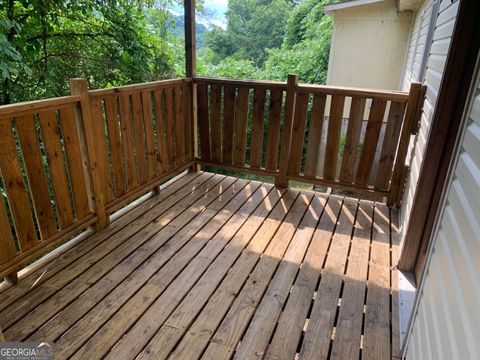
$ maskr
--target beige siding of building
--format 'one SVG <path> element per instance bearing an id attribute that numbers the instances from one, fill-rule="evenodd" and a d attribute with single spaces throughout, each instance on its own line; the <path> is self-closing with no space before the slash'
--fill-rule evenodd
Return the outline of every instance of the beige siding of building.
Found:
<path id="1" fill-rule="evenodd" d="M 477 81 L 477 90 L 469 114 L 464 134 L 461 140 L 456 162 L 439 223 L 433 242 L 433 247 L 418 305 L 406 350 L 406 359 L 411 360 L 421 360 L 480 359 L 480 313 L 479 309 L 480 299 L 480 138 L 480 81 Z"/>
<path id="2" fill-rule="evenodd" d="M 438 13 L 430 49 L 425 47 L 433 4 L 433 0 L 425 0 L 415 14 L 410 39 L 409 49 L 405 65 L 402 88 L 407 91 L 412 81 L 419 81 L 424 50 L 429 51 L 424 82 L 427 87 L 426 97 L 421 118 L 421 124 L 418 136 L 411 146 L 409 159 L 410 170 L 400 212 L 402 217 L 402 234 L 404 234 L 407 227 L 419 175 L 421 164 L 424 158 L 426 143 L 429 134 L 431 122 L 442 77 L 458 8 L 458 1 L 453 3 L 449 0 L 442 0 L 438 8 Z"/>
<path id="3" fill-rule="evenodd" d="M 398 13 L 395 2 L 392 0 L 374 4 L 338 10 L 333 13 L 334 19 L 334 27 L 330 55 L 327 84 L 336 85 L 398 90 L 400 86 L 400 81 L 404 64 L 412 13 L 410 12 Z"/>

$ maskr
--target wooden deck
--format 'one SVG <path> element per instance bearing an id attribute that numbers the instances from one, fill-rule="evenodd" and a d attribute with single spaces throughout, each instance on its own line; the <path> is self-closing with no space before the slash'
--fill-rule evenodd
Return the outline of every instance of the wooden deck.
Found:
<path id="1" fill-rule="evenodd" d="M 22 278 L 19 284 L 0 293 L 0 321 L 6 340 L 37 340 L 54 342 L 56 359 L 284 359 L 388 359 L 398 354 L 398 322 L 394 314 L 397 307 L 394 270 L 397 254 L 395 217 L 384 204 L 291 189 L 279 190 L 268 184 L 201 172 L 187 174 L 114 221 L 105 229 L 90 236 L 51 261 Z"/>

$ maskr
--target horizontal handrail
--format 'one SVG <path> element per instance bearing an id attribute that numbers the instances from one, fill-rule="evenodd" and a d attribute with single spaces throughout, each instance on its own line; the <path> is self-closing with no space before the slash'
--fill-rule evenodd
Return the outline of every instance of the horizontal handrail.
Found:
<path id="1" fill-rule="evenodd" d="M 409 97 L 409 93 L 407 92 L 386 90 L 369 89 L 353 87 L 349 87 L 325 85 L 299 84 L 296 89 L 297 93 L 318 93 L 332 95 L 340 95 L 353 97 L 355 96 L 359 97 L 378 98 L 385 98 L 392 101 L 403 102 L 407 102 Z"/>
<path id="2" fill-rule="evenodd" d="M 286 83 L 274 81 L 258 80 L 243 80 L 235 79 L 220 77 L 211 77 L 197 76 L 192 79 L 196 83 L 204 83 L 224 85 L 232 85 L 238 87 L 246 87 L 250 88 L 263 87 L 267 88 L 272 89 L 286 90 Z"/>
<path id="3" fill-rule="evenodd" d="M 128 85 L 116 87 L 100 89 L 93 90 L 89 90 L 89 97 L 99 97 L 103 96 L 116 94 L 121 93 L 137 93 L 143 91 L 150 90 L 167 87 L 174 85 L 178 85 L 191 83 L 193 79 L 187 78 L 178 78 L 174 79 L 162 80 L 145 83 Z"/>
<path id="4" fill-rule="evenodd" d="M 22 116 L 26 114 L 32 113 L 36 113 L 53 109 L 57 109 L 64 106 L 73 104 L 79 102 L 80 98 L 79 96 L 66 96 L 60 97 L 47 99 L 23 102 L 0 106 L 0 119 L 5 119 Z"/>
<path id="5" fill-rule="evenodd" d="M 351 87 L 327 85 L 307 84 L 302 84 L 300 83 L 296 85 L 296 93 L 319 93 L 352 96 L 363 96 L 371 98 L 383 98 L 387 97 L 391 100 L 407 102 L 410 93 L 402 91 L 385 90 L 379 89 L 371 89 L 356 87 Z M 212 77 L 198 76 L 193 78 L 194 83 L 203 83 L 225 85 L 229 85 L 237 87 L 244 87 L 253 88 L 261 87 L 271 89 L 276 89 L 287 90 L 287 84 L 283 82 L 260 80 L 244 80 L 219 77 Z"/>

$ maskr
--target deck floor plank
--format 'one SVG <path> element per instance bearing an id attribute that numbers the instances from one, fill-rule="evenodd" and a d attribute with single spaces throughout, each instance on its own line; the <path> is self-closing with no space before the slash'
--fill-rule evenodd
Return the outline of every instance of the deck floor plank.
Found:
<path id="1" fill-rule="evenodd" d="M 269 214 L 273 207 L 279 200 L 282 194 L 282 190 L 276 190 L 269 193 L 266 201 L 262 202 L 253 215 L 244 224 L 232 240 L 215 260 L 189 293 L 170 316 L 138 358 L 141 359 L 147 357 L 154 352 L 158 360 L 166 358 L 179 340 L 190 323 L 201 310 L 212 294 L 234 264 L 243 250 L 249 243 L 253 236 L 261 225 L 263 220 Z"/>
<path id="2" fill-rule="evenodd" d="M 91 255 L 94 251 L 97 257 L 104 247 L 113 245 L 110 237 L 115 236 L 123 238 L 132 234 L 143 227 L 154 218 L 155 211 L 149 211 L 160 205 L 164 209 L 168 208 L 170 204 L 193 191 L 211 177 L 211 174 L 204 173 L 197 177 L 191 177 L 187 175 L 186 179 L 182 179 L 168 187 L 157 196 L 153 197 L 113 222 L 105 229 L 92 235 L 46 265 L 33 272 L 19 282 L 15 287 L 11 287 L 0 295 L 0 318 L 5 321 L 4 312 L 3 310 L 15 302 L 24 301 L 20 298 L 31 297 L 32 291 L 51 279 L 55 279 L 55 275 L 60 277 L 67 281 L 71 280 L 63 270 L 67 270 L 71 271 L 69 266 L 78 260 L 86 265 L 90 263 L 84 260 L 91 259 Z M 38 293 L 34 296 L 43 302 Z M 10 312 L 14 311 L 11 307 L 5 312 Z"/>
<path id="3" fill-rule="evenodd" d="M 187 265 L 177 261 L 172 262 L 172 268 L 177 278 L 166 288 L 165 276 L 154 276 L 149 282 L 166 289 L 147 310 L 142 317 L 141 321 L 137 321 L 135 324 L 109 354 L 106 359 L 135 358 L 151 338 L 187 294 L 225 246 L 229 243 L 254 210 L 263 202 L 266 192 L 260 189 L 252 195 L 251 199 L 244 204 L 222 227 L 208 236 L 201 236 L 195 239 L 201 244 L 206 244 Z"/>
<path id="4" fill-rule="evenodd" d="M 358 202 L 352 199 L 345 199 L 328 254 L 326 265 L 322 272 L 321 280 L 317 292 L 302 348 L 300 353 L 302 359 L 326 359 L 328 356 L 336 313 L 343 283 L 343 278 Z"/>
<path id="5" fill-rule="evenodd" d="M 291 245 L 291 241 L 299 224 L 303 217 L 312 199 L 312 194 L 300 194 L 278 231 L 263 254 L 259 262 L 253 271 L 244 287 L 235 300 L 232 306 L 214 335 L 202 358 L 207 359 L 215 358 L 220 359 L 227 359 L 231 358 L 237 345 L 249 323 L 281 259 L 289 247 L 296 248 L 295 244 Z"/>
<path id="6" fill-rule="evenodd" d="M 302 266 L 286 305 L 278 321 L 278 325 L 266 355 L 266 359 L 293 359 L 296 353 L 298 345 L 300 341 L 309 310 L 327 253 L 335 226 L 337 221 L 342 204 L 342 198 L 330 196 L 328 200 L 321 218 L 313 237 L 310 247 Z"/>
<path id="7" fill-rule="evenodd" d="M 260 228 L 241 255 L 238 260 L 228 273 L 226 277 L 212 296 L 209 301 L 178 345 L 170 357 L 170 359 L 186 358 L 187 359 L 198 359 L 209 343 L 210 339 L 228 311 L 231 305 L 247 280 L 250 274 L 273 237 L 298 196 L 298 192 L 291 191 L 287 191 L 282 198 L 262 224 Z"/>
<path id="8" fill-rule="evenodd" d="M 98 328 L 104 329 L 103 324 L 114 315 L 123 314 L 129 317 L 130 313 L 135 311 L 131 308 L 126 309 L 122 306 L 127 299 L 132 305 L 143 292 L 143 285 L 148 285 L 153 277 L 157 276 L 166 269 L 161 265 L 171 263 L 177 256 L 174 251 L 181 247 L 186 241 L 197 233 L 209 219 L 213 217 L 218 210 L 207 208 L 214 205 L 219 196 L 228 192 L 233 196 L 246 185 L 244 180 L 240 180 L 231 186 L 226 186 L 221 193 L 213 192 L 210 198 L 206 196 L 201 200 L 205 201 L 202 211 L 192 211 L 193 207 L 183 214 L 187 216 L 179 216 L 167 226 L 153 238 L 153 243 L 158 242 L 163 246 L 165 240 L 176 234 L 181 234 L 169 240 L 165 247 L 159 249 L 157 259 L 153 261 L 151 266 L 146 265 L 148 274 L 143 278 L 141 283 L 126 290 L 127 294 L 121 297 L 116 296 L 101 302 L 98 306 L 79 322 L 74 325 L 69 331 L 56 342 L 56 352 L 62 357 L 69 357 L 81 347 L 80 352 L 87 350 L 90 358 L 103 351 L 108 341 L 100 341 L 101 336 L 90 338 Z M 123 292 L 124 284 L 120 284 L 119 292 Z M 144 305 L 137 305 L 135 310 L 139 311 Z M 237 188 L 233 188 L 238 182 L 242 183 Z M 79 355 L 74 355 L 78 358 L 86 358 Z M 245 195 L 245 192 L 240 192 L 239 196 Z M 116 323 L 112 319 L 110 326 Z M 103 305 L 108 310 L 102 310 Z M 87 345 L 81 345 L 87 341 Z M 166 282 L 167 276 L 163 277 Z M 154 290 L 153 286 L 148 289 Z M 250 192 L 246 191 L 248 197 Z M 151 252 L 147 250 L 147 255 Z"/>
<path id="9" fill-rule="evenodd" d="M 324 196 L 318 195 L 313 198 L 309 210 L 306 212 L 291 242 L 291 244 L 283 257 L 279 266 L 271 281 L 267 290 L 260 303 L 250 324 L 237 349 L 235 356 L 236 359 L 255 359 L 262 356 L 265 352 L 281 311 L 284 305 L 297 274 L 299 267 L 303 260 L 308 249 L 311 240 L 323 210 L 326 200 Z"/>
<path id="10" fill-rule="evenodd" d="M 339 360 L 358 359 L 360 350 L 362 330 L 363 314 L 370 246 L 372 227 L 373 205 L 374 204 L 362 201 L 358 209 L 349 257 L 348 265 L 337 323 L 331 356 L 332 359 Z"/>
<path id="11" fill-rule="evenodd" d="M 389 328 L 391 319 L 390 314 L 390 242 L 389 219 L 389 210 L 384 204 L 378 204 L 375 208 L 373 227 L 373 238 L 369 270 L 367 300 L 366 305 L 364 339 L 364 348 L 362 354 L 362 359 L 378 359 L 391 357 L 391 332 L 385 330 Z"/>
<path id="12" fill-rule="evenodd" d="M 204 211 L 197 215 L 193 212 L 184 212 L 168 225 L 156 234 L 147 242 L 141 246 L 124 262 L 124 266 L 118 266 L 88 290 L 79 298 L 75 302 L 93 301 L 97 306 L 86 315 L 87 311 L 81 312 L 70 306 L 57 316 L 46 324 L 33 335 L 29 340 L 56 339 L 78 320 L 82 318 L 81 323 L 88 324 L 87 329 L 83 329 L 79 323 L 75 324 L 75 330 L 70 329 L 69 337 L 73 337 L 76 331 L 82 333 L 76 337 L 75 343 L 79 343 L 81 339 L 86 337 L 88 333 L 94 331 L 90 324 L 97 324 L 105 320 L 125 302 L 143 285 L 153 276 L 160 267 L 164 264 L 184 245 L 190 240 L 191 236 L 197 232 L 217 213 L 212 208 L 214 203 L 228 200 L 227 196 L 232 198 L 240 192 L 248 183 L 244 180 L 239 180 L 234 183 L 228 191 L 224 192 L 209 205 L 209 209 Z M 65 343 L 65 337 L 58 342 Z"/>
<path id="13" fill-rule="evenodd" d="M 20 298 L 28 294 L 29 291 L 43 283 L 65 268 L 74 261 L 84 255 L 89 251 L 102 244 L 103 241 L 124 228 L 131 228 L 128 226 L 135 220 L 143 216 L 151 209 L 162 202 L 177 191 L 186 192 L 189 187 L 194 188 L 204 182 L 212 174 L 202 173 L 189 173 L 165 187 L 156 196 L 152 196 L 142 203 L 116 219 L 106 228 L 90 236 L 51 261 L 47 264 L 29 273 L 24 277 L 20 277 L 21 281 L 15 286 L 11 286 L 0 293 L 0 311 L 4 309 Z"/>
<path id="14" fill-rule="evenodd" d="M 125 238 L 121 236 L 114 236 L 108 239 L 105 243 L 104 251 L 98 251 L 88 257 L 89 266 L 85 268 L 85 262 L 78 261 L 60 274 L 32 291 L 29 297 L 23 299 L 13 304 L 14 312 L 7 312 L 6 316 L 2 318 L 2 324 L 5 328 L 5 333 L 13 338 L 24 339 L 50 318 L 76 298 L 132 253 L 149 238 L 166 226 L 184 211 L 191 211 L 200 212 L 206 205 L 204 195 L 213 196 L 223 188 L 220 184 L 225 176 L 214 176 L 180 201 L 171 197 L 172 202 L 171 207 L 159 206 L 151 210 L 149 214 L 156 215 L 148 225 L 143 227 L 133 236 Z M 48 288 L 59 290 L 54 296 L 50 297 L 41 302 L 37 293 Z M 20 307 L 29 309 L 28 317 L 21 318 L 12 326 L 11 317 L 15 318 L 19 315 L 18 308 Z M 228 178 L 229 182 L 234 182 L 235 178 Z M 198 199 L 199 205 L 191 203 Z"/>
<path id="15" fill-rule="evenodd" d="M 401 349 L 400 338 L 401 334 L 400 325 L 400 308 L 398 272 L 399 272 L 397 266 L 400 255 L 400 234 L 399 219 L 396 213 L 391 214 L 391 223 L 390 227 L 391 239 L 391 259 L 390 263 L 391 269 L 391 287 L 392 307 L 391 312 L 392 320 L 391 324 L 392 338 L 392 358 L 401 359 Z"/>
<path id="16" fill-rule="evenodd" d="M 398 328 L 395 270 L 398 254 L 396 215 L 383 204 L 293 189 L 279 190 L 269 184 L 201 172 L 187 174 L 116 219 L 105 229 L 89 236 L 22 278 L 19 284 L 0 293 L 0 321 L 6 340 L 54 341 L 56 359 L 296 359 L 387 359 L 398 355 Z"/>

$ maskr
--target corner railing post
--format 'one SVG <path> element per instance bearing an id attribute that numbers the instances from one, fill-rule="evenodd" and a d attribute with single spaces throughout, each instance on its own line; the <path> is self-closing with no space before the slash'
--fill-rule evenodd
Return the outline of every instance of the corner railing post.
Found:
<path id="1" fill-rule="evenodd" d="M 8 283 L 12 285 L 16 285 L 18 282 L 18 273 L 15 271 L 11 273 L 4 277 L 4 280 Z"/>
<path id="2" fill-rule="evenodd" d="M 285 109 L 284 128 L 282 136 L 282 141 L 281 154 L 279 168 L 279 172 L 275 180 L 275 186 L 284 188 L 289 186 L 289 181 L 287 178 L 288 163 L 289 161 L 293 127 L 296 101 L 296 93 L 299 79 L 297 75 L 289 75 L 287 80 L 286 101 Z"/>
<path id="3" fill-rule="evenodd" d="M 95 138 L 95 133 L 94 126 L 103 126 L 103 124 L 94 124 L 91 112 L 90 100 L 88 92 L 88 84 L 86 79 L 70 79 L 70 90 L 72 95 L 76 95 L 80 97 L 80 101 L 81 115 L 78 116 L 80 121 L 78 121 L 81 130 L 84 134 L 87 148 L 88 166 L 90 172 L 91 186 L 92 190 L 90 195 L 93 200 L 97 217 L 96 228 L 98 230 L 106 227 L 109 223 L 109 218 L 106 210 L 105 195 L 103 192 L 104 187 L 102 174 L 100 170 L 99 159 L 100 153 L 97 142 L 100 140 Z"/>
<path id="4" fill-rule="evenodd" d="M 406 111 L 402 128 L 394 167 L 391 181 L 390 190 L 387 201 L 388 206 L 396 206 L 400 203 L 409 169 L 405 163 L 410 141 L 410 137 L 417 134 L 418 130 L 418 124 L 420 119 L 426 87 L 419 83 L 412 83 L 410 89 Z"/>

